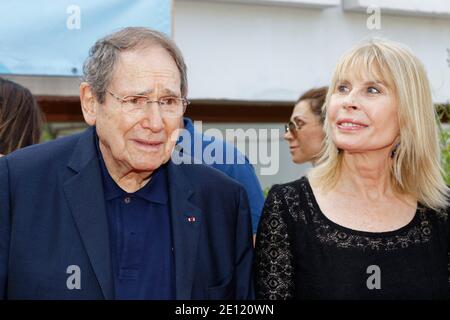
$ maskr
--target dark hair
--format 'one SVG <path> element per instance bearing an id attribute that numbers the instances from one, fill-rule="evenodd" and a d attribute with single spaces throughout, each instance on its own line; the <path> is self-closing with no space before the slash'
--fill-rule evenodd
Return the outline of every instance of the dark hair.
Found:
<path id="1" fill-rule="evenodd" d="M 328 90 L 328 86 L 323 86 L 325 87 L 313 88 L 311 89 L 302 94 L 298 100 L 296 102 L 297 105 L 300 101 L 309 100 L 310 104 L 310 108 L 312 113 L 320 118 L 320 121 L 323 125 L 325 118 L 325 116 L 322 111 L 322 108 L 325 102 L 326 97 Z"/>
<path id="2" fill-rule="evenodd" d="M 28 89 L 14 82 L 0 78 L 0 153 L 5 155 L 17 149 L 33 144 L 38 143 L 42 132 L 43 115 L 32 94 Z"/>
<path id="3" fill-rule="evenodd" d="M 154 30 L 142 27 L 127 27 L 104 37 L 98 40 L 90 50 L 89 55 L 84 64 L 83 69 L 84 74 L 83 79 L 91 86 L 95 96 L 100 103 L 104 102 L 106 90 L 111 80 L 116 62 L 120 52 L 137 49 L 145 49 L 154 46 L 159 46 L 166 50 L 174 60 L 180 73 L 181 83 L 181 93 L 184 98 L 187 94 L 187 68 L 180 50 L 172 40 L 164 34 Z"/>

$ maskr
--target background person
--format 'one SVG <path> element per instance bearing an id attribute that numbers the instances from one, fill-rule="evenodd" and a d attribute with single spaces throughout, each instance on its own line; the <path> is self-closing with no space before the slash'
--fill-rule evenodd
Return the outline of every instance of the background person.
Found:
<path id="1" fill-rule="evenodd" d="M 26 88 L 12 81 L 0 78 L 0 155 L 6 155 L 16 150 L 39 142 L 42 130 L 43 119 L 43 115 L 31 92 Z"/>
<path id="2" fill-rule="evenodd" d="M 314 164 L 317 160 L 322 147 L 325 134 L 323 128 L 324 116 L 322 109 L 328 91 L 328 87 L 320 87 L 311 89 L 302 94 L 297 101 L 293 110 L 290 120 L 286 125 L 284 139 L 288 142 L 292 160 L 295 164 L 301 164 L 307 162 Z"/>

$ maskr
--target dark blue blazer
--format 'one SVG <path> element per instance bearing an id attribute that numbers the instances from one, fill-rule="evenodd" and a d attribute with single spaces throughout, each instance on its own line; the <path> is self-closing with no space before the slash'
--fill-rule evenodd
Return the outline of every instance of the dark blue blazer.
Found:
<path id="1" fill-rule="evenodd" d="M 22 149 L 0 159 L 0 298 L 15 299 L 114 299 L 114 291 L 108 227 L 100 168 L 95 149 L 95 128 L 91 127 L 82 133 Z M 253 298 L 253 288 L 251 270 L 253 250 L 250 213 L 246 194 L 242 186 L 215 169 L 202 165 L 189 164 L 176 165 L 170 162 L 168 166 L 169 191 L 176 276 L 176 299 L 244 299 Z M 80 288 L 68 285 L 74 275 L 78 277 Z M 80 269 L 76 275 L 70 266 L 75 266 Z"/>

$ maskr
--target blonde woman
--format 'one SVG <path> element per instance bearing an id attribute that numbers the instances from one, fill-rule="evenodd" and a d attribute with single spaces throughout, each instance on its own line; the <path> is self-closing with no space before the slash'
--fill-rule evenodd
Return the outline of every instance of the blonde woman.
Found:
<path id="1" fill-rule="evenodd" d="M 437 126 L 427 78 L 422 64 L 410 51 L 399 44 L 383 40 L 371 40 L 355 47 L 341 58 L 336 68 L 324 107 L 326 114 L 324 127 L 326 132 L 325 145 L 317 165 L 308 176 L 290 183 L 273 187 L 266 201 L 257 236 L 255 259 L 256 294 L 259 299 L 436 299 L 449 298 L 449 280 L 448 259 L 449 255 L 448 190 L 441 173 Z"/>

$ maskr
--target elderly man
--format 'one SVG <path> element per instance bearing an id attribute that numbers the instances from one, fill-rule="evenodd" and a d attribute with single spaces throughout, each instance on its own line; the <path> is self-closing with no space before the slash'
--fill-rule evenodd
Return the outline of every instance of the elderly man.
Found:
<path id="1" fill-rule="evenodd" d="M 243 187 L 218 171 L 203 165 L 172 163 L 171 157 L 177 138 L 177 131 L 187 104 L 186 67 L 181 54 L 173 42 L 162 34 L 145 28 L 126 28 L 100 40 L 92 47 L 84 68 L 85 80 L 79 88 L 84 119 L 91 126 L 85 132 L 21 150 L 0 159 L 0 297 L 23 299 L 252 299 L 251 261 L 252 257 L 251 223 L 247 197 Z"/>

